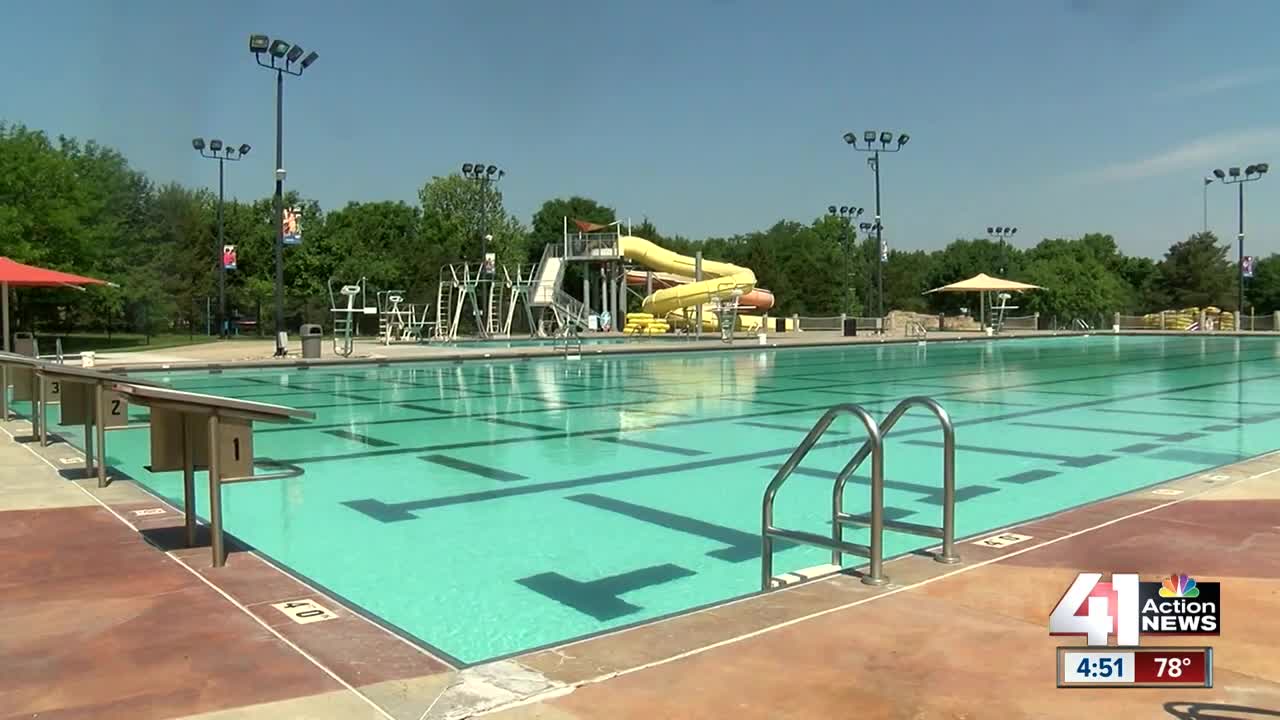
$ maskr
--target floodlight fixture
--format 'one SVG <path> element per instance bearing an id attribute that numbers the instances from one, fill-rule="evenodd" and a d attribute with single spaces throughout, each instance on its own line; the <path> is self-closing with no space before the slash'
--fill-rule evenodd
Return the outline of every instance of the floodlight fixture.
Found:
<path id="1" fill-rule="evenodd" d="M 893 139 L 893 133 L 886 131 L 880 133 L 880 137 L 879 138 L 882 145 L 888 145 Z"/>
<path id="2" fill-rule="evenodd" d="M 910 135 L 903 133 L 898 136 L 897 145 L 900 147 L 906 144 L 910 139 Z"/>
<path id="3" fill-rule="evenodd" d="M 843 134 L 843 138 L 846 143 L 851 145 L 856 144 L 856 136 L 851 132 L 847 132 Z"/>
<path id="4" fill-rule="evenodd" d="M 242 144 L 238 149 L 238 153 L 241 155 L 245 155 L 251 150 L 251 146 L 247 144 Z"/>
<path id="5" fill-rule="evenodd" d="M 1240 173 L 1240 167 L 1231 167 L 1228 171 L 1229 175 L 1234 178 L 1239 177 Z"/>
<path id="6" fill-rule="evenodd" d="M 293 63 L 298 61 L 303 56 L 304 50 L 301 46 L 295 45 L 289 50 L 287 57 L 287 62 Z"/>
<path id="7" fill-rule="evenodd" d="M 467 175 L 473 174 L 472 173 L 473 166 L 472 163 L 464 163 L 462 166 L 462 172 Z"/>
<path id="8" fill-rule="evenodd" d="M 208 146 L 211 152 L 216 153 L 220 152 L 223 148 L 223 144 L 221 140 L 213 139 L 209 141 Z"/>
<path id="9" fill-rule="evenodd" d="M 870 144 L 875 142 L 876 138 L 876 131 L 872 130 L 864 131 L 864 141 Z"/>
<path id="10" fill-rule="evenodd" d="M 1269 163 L 1259 163 L 1255 165 L 1256 171 L 1259 174 L 1266 174 L 1269 170 Z"/>
<path id="11" fill-rule="evenodd" d="M 486 174 L 490 176 L 495 175 L 498 171 L 497 165 L 489 165 L 486 169 Z"/>
<path id="12" fill-rule="evenodd" d="M 192 147 L 198 151 L 202 151 L 205 147 L 205 142 L 203 138 L 196 137 L 192 141 Z"/>
<path id="13" fill-rule="evenodd" d="M 270 40 L 268 36 L 264 34 L 251 34 L 249 40 L 249 51 L 255 54 L 260 54 L 267 51 L 270 45 Z"/>
<path id="14" fill-rule="evenodd" d="M 306 69 L 318 59 L 318 53 L 312 50 L 306 57 L 302 59 L 301 64 L 301 68 Z"/>
<path id="15" fill-rule="evenodd" d="M 1225 174 L 1223 170 L 1219 169 L 1213 170 L 1213 174 L 1216 178 L 1221 180 L 1225 178 Z"/>
<path id="16" fill-rule="evenodd" d="M 830 214 L 834 214 L 838 211 L 837 210 L 836 206 L 833 205 L 829 205 L 831 206 L 828 206 L 828 211 Z M 841 212 L 843 212 L 844 211 L 842 207 Z"/>
<path id="17" fill-rule="evenodd" d="M 289 42 L 278 39 L 270 43 L 269 52 L 274 58 L 281 58 L 286 56 L 290 47 L 290 43 Z"/>

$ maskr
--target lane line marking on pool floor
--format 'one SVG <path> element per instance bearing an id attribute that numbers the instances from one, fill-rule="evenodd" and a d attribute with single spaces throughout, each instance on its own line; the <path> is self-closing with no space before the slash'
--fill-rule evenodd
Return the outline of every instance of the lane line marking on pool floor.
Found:
<path id="1" fill-rule="evenodd" d="M 171 553 L 165 552 L 163 554 L 216 592 L 287 646 L 362 700 L 387 720 L 397 720 L 394 716 L 303 649 L 280 633 L 238 601 Z M 77 483 L 72 483 L 80 490 L 124 524 L 135 532 L 140 532 L 136 526 L 92 493 Z M 58 467 L 38 453 L 27 444 L 17 443 L 16 439 L 7 429 L 0 427 L 13 443 L 20 445 L 26 449 L 56 472 Z"/>
<path id="2" fill-rule="evenodd" d="M 831 614 L 840 612 L 984 567 L 1116 524 L 1201 497 L 1209 491 L 1279 473 L 1280 466 L 1192 495 L 1182 497 L 1131 513 L 1014 551 L 904 586 L 894 588 L 878 594 L 782 622 L 677 654 L 667 658 L 608 673 L 553 689 L 484 711 L 482 716 L 514 707 L 528 705 L 568 694 L 578 687 L 595 684 L 681 660 Z M 1240 461 L 1242 463 L 1280 455 L 1279 451 L 1273 451 Z M 558 652 L 580 642 L 547 649 Z M 754 595 L 739 602 L 762 597 Z M 629 628 L 616 634 L 634 629 Z"/>

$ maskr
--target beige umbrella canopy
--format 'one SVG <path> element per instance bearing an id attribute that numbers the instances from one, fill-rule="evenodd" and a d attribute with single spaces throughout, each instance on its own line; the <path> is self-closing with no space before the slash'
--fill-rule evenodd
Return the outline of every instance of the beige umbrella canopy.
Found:
<path id="1" fill-rule="evenodd" d="M 991 277 L 983 272 L 971 278 L 927 291 L 925 294 L 937 292 L 989 292 L 1012 291 L 1022 291 L 1044 288 L 1035 285 Z"/>

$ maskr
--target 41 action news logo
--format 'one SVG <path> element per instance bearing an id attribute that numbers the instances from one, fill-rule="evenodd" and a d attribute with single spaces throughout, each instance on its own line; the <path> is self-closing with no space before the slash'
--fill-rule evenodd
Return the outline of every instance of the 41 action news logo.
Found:
<path id="1" fill-rule="evenodd" d="M 1119 646 L 1137 646 L 1141 635 L 1220 635 L 1221 590 L 1219 582 L 1199 582 L 1184 574 L 1174 574 L 1160 581 L 1142 582 L 1137 574 L 1113 573 L 1109 582 L 1103 582 L 1101 573 L 1083 573 L 1078 575 L 1050 615 L 1049 625 L 1050 635 L 1085 635 L 1089 646 L 1106 645 L 1109 636 L 1114 635 Z"/>

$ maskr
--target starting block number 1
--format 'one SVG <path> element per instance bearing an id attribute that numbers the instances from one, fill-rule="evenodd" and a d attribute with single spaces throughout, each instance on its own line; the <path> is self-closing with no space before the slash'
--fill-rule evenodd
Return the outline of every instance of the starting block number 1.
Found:
<path id="1" fill-rule="evenodd" d="M 304 599 L 280 603 L 273 603 L 272 606 L 287 616 L 296 623 L 305 624 L 322 621 L 336 619 L 338 616 L 311 600 Z"/>

